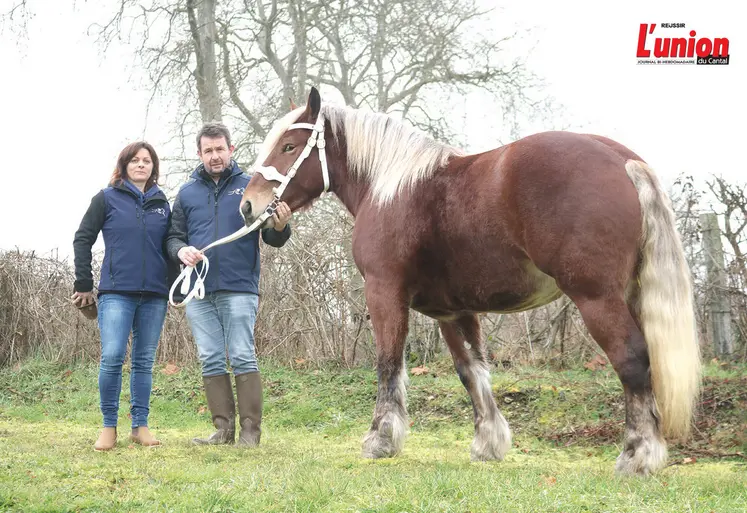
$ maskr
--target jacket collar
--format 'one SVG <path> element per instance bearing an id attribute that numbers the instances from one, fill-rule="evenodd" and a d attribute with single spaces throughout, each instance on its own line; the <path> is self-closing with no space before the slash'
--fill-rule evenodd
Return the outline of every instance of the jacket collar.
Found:
<path id="1" fill-rule="evenodd" d="M 229 166 L 224 169 L 220 177 L 219 184 L 224 181 L 238 175 L 242 174 L 242 172 L 235 160 L 231 159 Z M 203 162 L 192 172 L 191 177 L 197 179 L 201 179 L 212 182 L 212 177 L 206 171 Z"/>
<path id="2" fill-rule="evenodd" d="M 126 193 L 127 193 L 144 202 L 157 197 L 161 197 L 166 200 L 165 195 L 158 185 L 154 184 L 144 193 L 142 192 L 130 182 L 126 180 L 121 181 L 112 187 Z"/>

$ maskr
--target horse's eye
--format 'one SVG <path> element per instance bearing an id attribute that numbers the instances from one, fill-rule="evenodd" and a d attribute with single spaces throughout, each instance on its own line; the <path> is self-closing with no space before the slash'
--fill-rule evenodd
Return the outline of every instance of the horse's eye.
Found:
<path id="1" fill-rule="evenodd" d="M 294 145 L 290 144 L 285 144 L 282 149 L 283 152 L 289 152 L 293 150 L 294 149 Z"/>

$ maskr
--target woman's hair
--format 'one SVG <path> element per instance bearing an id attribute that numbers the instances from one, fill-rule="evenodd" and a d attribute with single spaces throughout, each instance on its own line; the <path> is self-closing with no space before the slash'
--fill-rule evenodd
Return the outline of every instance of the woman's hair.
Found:
<path id="1" fill-rule="evenodd" d="M 141 149 L 145 148 L 150 154 L 153 165 L 153 169 L 151 174 L 145 185 L 144 190 L 148 190 L 152 185 L 156 184 L 159 178 L 159 159 L 155 150 L 152 145 L 144 141 L 138 141 L 128 145 L 121 151 L 117 160 L 117 164 L 112 174 L 109 185 L 113 186 L 128 178 L 127 173 L 127 165 Z"/>

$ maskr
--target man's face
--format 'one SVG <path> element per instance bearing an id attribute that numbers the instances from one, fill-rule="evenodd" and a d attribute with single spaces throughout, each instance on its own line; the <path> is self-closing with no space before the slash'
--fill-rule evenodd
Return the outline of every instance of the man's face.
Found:
<path id="1" fill-rule="evenodd" d="M 201 149 L 198 153 L 205 167 L 206 171 L 212 175 L 219 175 L 228 166 L 234 149 L 233 145 L 229 147 L 224 137 L 212 138 L 202 136 L 200 143 Z"/>

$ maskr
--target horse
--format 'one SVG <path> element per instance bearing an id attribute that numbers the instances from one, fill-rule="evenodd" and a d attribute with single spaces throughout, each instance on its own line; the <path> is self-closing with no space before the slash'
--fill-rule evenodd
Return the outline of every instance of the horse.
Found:
<path id="1" fill-rule="evenodd" d="M 489 363 L 478 315 L 488 312 L 516 313 L 546 305 L 565 294 L 575 304 L 591 336 L 607 356 L 623 387 L 625 402 L 624 444 L 614 466 L 618 475 L 652 475 L 665 466 L 668 456 L 667 442 L 688 437 L 701 385 L 701 359 L 693 306 L 691 278 L 670 200 L 652 168 L 640 157 L 621 144 L 603 136 L 560 131 L 536 133 L 483 153 L 471 154 L 434 139 L 389 114 L 324 103 L 317 89 L 312 87 L 306 103 L 276 120 L 259 150 L 252 177 L 241 198 L 240 211 L 248 225 L 278 201 L 278 188 L 292 211 L 310 208 L 323 193 L 333 193 L 354 217 L 352 244 L 354 260 L 364 280 L 365 299 L 375 338 L 378 387 L 372 422 L 362 441 L 363 458 L 395 457 L 403 450 L 407 421 L 404 351 L 410 309 L 437 320 L 458 375 L 473 404 L 474 435 L 469 454 L 473 461 L 503 460 L 512 445 L 511 431 L 492 394 Z M 271 217 L 262 226 L 273 226 Z"/>

